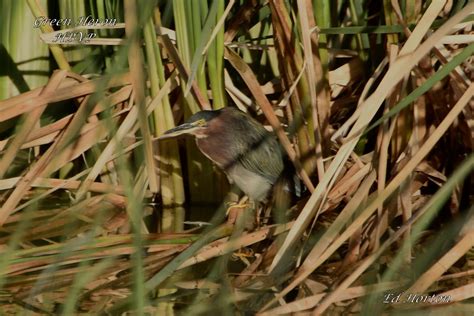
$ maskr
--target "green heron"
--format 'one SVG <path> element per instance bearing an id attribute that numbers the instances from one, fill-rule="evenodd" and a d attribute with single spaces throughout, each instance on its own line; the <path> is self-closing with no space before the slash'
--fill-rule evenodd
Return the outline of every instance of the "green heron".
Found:
<path id="1" fill-rule="evenodd" d="M 227 107 L 218 110 L 206 111 L 201 111 L 194 114 L 184 123 L 165 132 L 159 139 L 169 138 L 184 134 L 195 135 L 197 146 L 201 152 L 226 173 L 230 182 L 234 182 L 249 198 L 257 202 L 264 201 L 268 196 L 272 188 L 284 172 L 284 157 L 281 149 L 274 135 L 266 130 L 263 126 L 246 113 L 231 107 Z"/>

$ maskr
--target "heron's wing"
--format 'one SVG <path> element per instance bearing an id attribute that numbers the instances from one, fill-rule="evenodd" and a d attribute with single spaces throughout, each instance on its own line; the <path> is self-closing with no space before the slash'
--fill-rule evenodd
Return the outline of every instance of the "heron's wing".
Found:
<path id="1" fill-rule="evenodd" d="M 228 170 L 238 164 L 250 172 L 257 174 L 267 179 L 269 183 L 274 184 L 283 169 L 283 162 L 281 149 L 274 135 L 266 130 L 262 125 L 246 114 L 238 110 L 231 108 L 226 108 L 226 112 L 222 113 L 226 116 L 226 126 L 221 128 L 225 129 L 213 138 L 204 138 L 198 142 L 215 142 L 212 147 L 214 151 L 219 151 L 219 156 L 215 155 L 215 159 L 221 159 L 220 165 L 224 170 Z M 219 142 L 215 141 L 218 137 Z"/>
<path id="2" fill-rule="evenodd" d="M 283 169 L 283 162 L 281 149 L 274 135 L 265 130 L 261 125 L 254 125 L 253 128 L 248 130 L 255 131 L 248 138 L 246 142 L 241 146 L 238 160 L 245 168 L 262 176 L 269 180 L 272 184 L 276 182 Z M 254 122 L 248 122 L 248 124 L 254 124 Z"/>

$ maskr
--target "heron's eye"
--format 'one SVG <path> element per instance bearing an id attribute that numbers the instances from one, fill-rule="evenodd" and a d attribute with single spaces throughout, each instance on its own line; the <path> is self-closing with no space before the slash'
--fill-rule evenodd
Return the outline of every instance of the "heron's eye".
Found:
<path id="1" fill-rule="evenodd" d="M 206 120 L 202 119 L 201 119 L 197 121 L 196 120 L 196 125 L 202 127 L 206 126 L 207 124 Z"/>

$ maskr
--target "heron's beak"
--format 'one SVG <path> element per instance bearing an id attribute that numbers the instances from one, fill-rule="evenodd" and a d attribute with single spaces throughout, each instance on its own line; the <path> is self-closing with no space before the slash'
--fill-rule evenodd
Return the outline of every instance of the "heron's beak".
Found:
<path id="1" fill-rule="evenodd" d="M 185 134 L 193 134 L 193 132 L 199 128 L 200 128 L 200 126 L 194 123 L 185 123 L 178 126 L 167 131 L 157 139 L 160 140 L 172 138 Z"/>

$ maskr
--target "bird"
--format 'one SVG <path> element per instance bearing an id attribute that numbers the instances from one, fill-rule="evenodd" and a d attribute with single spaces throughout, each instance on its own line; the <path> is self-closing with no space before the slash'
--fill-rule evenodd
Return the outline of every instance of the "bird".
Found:
<path id="1" fill-rule="evenodd" d="M 268 201 L 269 194 L 276 183 L 281 181 L 282 177 L 288 175 L 285 171 L 286 158 L 274 134 L 268 131 L 258 122 L 248 114 L 230 106 L 215 110 L 203 110 L 195 113 L 181 125 L 168 130 L 157 139 L 161 140 L 176 137 L 182 135 L 191 135 L 195 137 L 197 147 L 200 151 L 227 175 L 230 183 L 234 183 L 252 200 L 256 202 L 263 202 Z"/>

